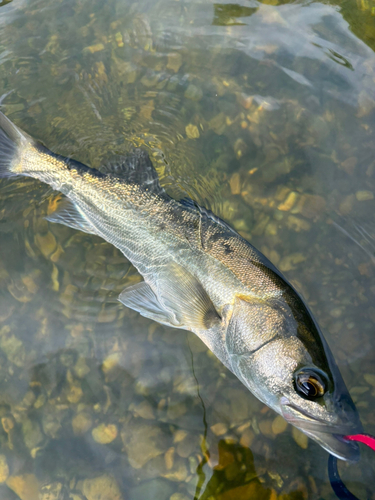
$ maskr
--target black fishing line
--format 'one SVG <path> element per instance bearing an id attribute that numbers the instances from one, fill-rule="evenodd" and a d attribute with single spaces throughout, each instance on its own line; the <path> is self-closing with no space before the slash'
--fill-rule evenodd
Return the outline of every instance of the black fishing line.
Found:
<path id="1" fill-rule="evenodd" d="M 203 413 L 203 417 L 204 431 L 202 443 L 202 448 L 205 447 L 205 452 L 203 452 L 203 457 L 197 467 L 196 472 L 199 478 L 198 482 L 196 486 L 196 492 L 195 490 L 194 500 L 199 500 L 199 496 L 206 480 L 206 475 L 203 470 L 204 465 L 207 463 L 207 458 L 208 452 L 206 444 L 208 426 L 206 418 L 206 410 L 205 405 L 200 393 L 199 387 L 199 383 L 195 373 L 194 366 L 193 353 L 191 349 L 188 337 L 186 337 L 191 356 L 192 373 L 196 382 L 197 393 L 202 405 Z"/>
<path id="2" fill-rule="evenodd" d="M 337 457 L 333 456 L 334 455 L 329 455 L 328 462 L 328 474 L 331 486 L 333 490 L 337 497 L 341 500 L 360 500 L 356 496 L 351 493 L 342 481 L 339 475 L 337 463 Z"/>

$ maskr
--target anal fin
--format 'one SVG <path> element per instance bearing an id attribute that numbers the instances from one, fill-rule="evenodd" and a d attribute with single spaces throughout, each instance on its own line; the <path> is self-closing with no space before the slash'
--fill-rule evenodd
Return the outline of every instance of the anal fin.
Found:
<path id="1" fill-rule="evenodd" d="M 85 232 L 89 234 L 96 234 L 96 231 L 94 227 L 81 212 L 77 206 L 67 198 L 64 198 L 59 204 L 57 209 L 45 218 L 49 221 L 62 224 L 75 229 Z"/>

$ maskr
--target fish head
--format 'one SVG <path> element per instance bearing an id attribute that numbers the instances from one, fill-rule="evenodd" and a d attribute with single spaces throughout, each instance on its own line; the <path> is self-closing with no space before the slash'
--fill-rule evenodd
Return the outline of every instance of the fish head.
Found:
<path id="1" fill-rule="evenodd" d="M 272 302 L 253 303 L 244 301 L 236 302 L 226 335 L 226 343 L 233 371 L 249 390 L 263 402 L 280 414 L 289 422 L 317 442 L 330 453 L 338 458 L 355 462 L 359 459 L 359 449 L 357 444 L 345 439 L 344 436 L 362 432 L 362 426 L 356 409 L 329 348 L 307 308 L 301 303 L 298 311 L 293 311 L 288 303 Z"/>

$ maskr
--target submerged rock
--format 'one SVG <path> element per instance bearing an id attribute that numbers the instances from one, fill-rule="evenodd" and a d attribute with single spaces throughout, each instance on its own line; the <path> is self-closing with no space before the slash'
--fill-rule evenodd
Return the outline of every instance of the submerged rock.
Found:
<path id="1" fill-rule="evenodd" d="M 370 191 L 357 191 L 356 193 L 356 197 L 358 201 L 364 201 L 373 200 L 374 198 L 374 194 Z"/>
<path id="2" fill-rule="evenodd" d="M 184 94 L 184 96 L 188 99 L 195 101 L 199 101 L 203 97 L 203 93 L 201 89 L 195 85 L 194 84 L 190 84 L 187 88 Z"/>
<path id="3" fill-rule="evenodd" d="M 63 484 L 60 482 L 55 482 L 45 485 L 41 488 L 39 496 L 39 500 L 64 500 L 67 496 L 66 491 Z"/>
<path id="4" fill-rule="evenodd" d="M 136 469 L 142 468 L 148 461 L 162 454 L 169 448 L 166 437 L 161 428 L 156 424 L 145 423 L 134 419 L 124 426 L 123 430 L 121 432 L 121 436 L 128 459 L 131 466 Z"/>
<path id="5" fill-rule="evenodd" d="M 143 483 L 130 490 L 129 500 L 168 500 L 174 489 L 173 485 L 169 481 L 157 478 Z"/>
<path id="6" fill-rule="evenodd" d="M 181 54 L 176 52 L 173 52 L 168 54 L 168 58 L 167 69 L 170 69 L 176 73 L 177 73 L 180 68 L 182 64 L 182 59 Z"/>
<path id="7" fill-rule="evenodd" d="M 9 467 L 5 455 L 0 455 L 0 483 L 4 483 L 7 479 L 9 475 Z"/>
<path id="8" fill-rule="evenodd" d="M 196 139 L 200 137 L 200 134 L 197 126 L 192 124 L 190 124 L 185 127 L 186 135 L 189 139 Z"/>
<path id="9" fill-rule="evenodd" d="M 88 414 L 84 412 L 80 412 L 82 413 L 79 413 L 73 418 L 72 422 L 72 426 L 74 434 L 79 435 L 79 434 L 83 434 L 89 430 L 91 428 L 92 424 L 92 420 L 89 414 Z"/>
<path id="10" fill-rule="evenodd" d="M 82 484 L 82 492 L 88 500 L 124 500 L 116 480 L 111 476 L 107 475 L 103 475 L 92 479 L 85 479 Z"/>
<path id="11" fill-rule="evenodd" d="M 36 447 L 43 439 L 43 434 L 38 423 L 29 419 L 28 419 L 23 422 L 22 428 L 24 439 L 25 445 L 30 449 Z"/>
<path id="12" fill-rule="evenodd" d="M 34 474 L 25 474 L 24 475 L 14 476 L 9 477 L 6 483 L 8 487 L 16 493 L 21 500 L 39 500 L 39 487 L 38 482 Z"/>
<path id="13" fill-rule="evenodd" d="M 92 430 L 92 435 L 94 440 L 99 443 L 103 444 L 107 444 L 111 443 L 114 439 L 116 439 L 118 433 L 117 428 L 116 426 L 112 424 L 106 425 L 103 423 L 98 426 Z"/>

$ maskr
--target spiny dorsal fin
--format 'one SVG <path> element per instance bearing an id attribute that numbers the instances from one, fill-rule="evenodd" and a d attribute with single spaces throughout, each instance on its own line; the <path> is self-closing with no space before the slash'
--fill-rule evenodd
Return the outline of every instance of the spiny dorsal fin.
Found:
<path id="1" fill-rule="evenodd" d="M 186 197 L 179 200 L 179 201 L 183 206 L 194 210 L 199 213 L 202 220 L 206 220 L 209 219 L 215 222 L 220 225 L 223 229 L 228 230 L 237 235 L 239 234 L 228 224 L 223 220 L 214 214 L 212 211 L 201 206 L 196 202 L 190 198 Z"/>
<path id="2" fill-rule="evenodd" d="M 121 179 L 129 183 L 137 184 L 152 192 L 159 193 L 164 192 L 163 188 L 160 185 L 158 175 L 151 161 L 147 152 L 141 149 L 137 148 L 132 150 L 130 154 L 126 156 L 119 157 L 115 162 L 101 167 L 100 171 L 104 174 Z"/>

